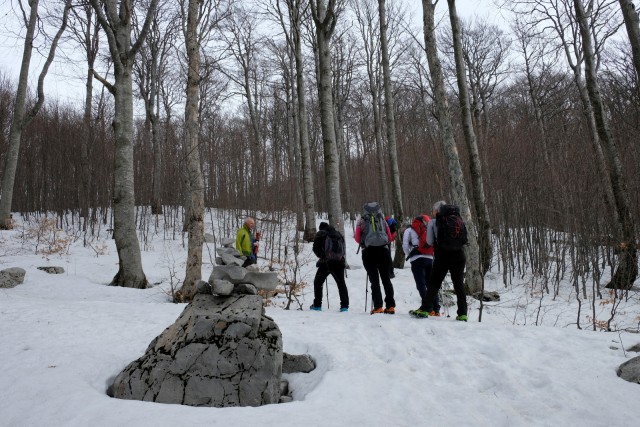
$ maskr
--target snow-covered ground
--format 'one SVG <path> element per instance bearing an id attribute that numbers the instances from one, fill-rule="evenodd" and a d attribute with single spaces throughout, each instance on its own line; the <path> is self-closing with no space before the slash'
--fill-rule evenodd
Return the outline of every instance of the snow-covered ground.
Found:
<path id="1" fill-rule="evenodd" d="M 202 408 L 113 399 L 104 394 L 110 380 L 130 362 L 141 356 L 151 340 L 176 320 L 185 305 L 170 303 L 167 293 L 171 283 L 183 277 L 185 252 L 181 240 L 163 240 L 162 236 L 153 237 L 142 254 L 145 273 L 154 287 L 138 290 L 107 286 L 118 269 L 114 242 L 105 236 L 84 248 L 80 238 L 60 252 L 36 254 L 36 237 L 25 237 L 25 229 L 19 217 L 16 230 L 0 232 L 0 270 L 19 266 L 27 271 L 24 284 L 11 289 L 0 289 L 0 426 L 249 426 L 417 426 L 636 426 L 640 415 L 640 386 L 618 379 L 615 368 L 637 354 L 625 350 L 640 342 L 638 331 L 639 295 L 635 290 L 618 307 L 613 324 L 616 329 L 633 329 L 637 332 L 595 332 L 590 329 L 591 308 L 582 307 L 581 330 L 576 327 L 577 303 L 571 285 L 564 284 L 557 299 L 531 288 L 532 279 L 517 279 L 505 289 L 499 270 L 488 273 L 486 288 L 500 292 L 501 301 L 485 304 L 482 321 L 478 323 L 478 302 L 470 298 L 469 323 L 455 321 L 455 306 L 449 308 L 451 317 L 413 319 L 406 313 L 420 304 L 408 264 L 393 280 L 397 304 L 397 315 L 369 315 L 365 310 L 365 274 L 351 231 L 347 231 L 349 259 L 348 283 L 351 305 L 349 313 L 340 313 L 336 284 L 329 278 L 329 309 L 325 299 L 323 312 L 307 311 L 313 299 L 312 281 L 316 265 L 308 243 L 303 252 L 302 274 L 308 284 L 299 298 L 304 310 L 283 310 L 284 298 L 275 298 L 266 310 L 282 330 L 285 351 L 292 354 L 308 353 L 316 359 L 318 368 L 309 374 L 287 374 L 295 402 L 251 408 Z M 606 298 L 596 304 L 596 319 L 607 321 L 613 303 Z M 64 275 L 47 274 L 36 266 L 64 266 Z M 203 265 L 203 278 L 209 278 L 211 263 Z M 58 232 L 58 241 L 70 237 Z M 50 246 L 40 243 L 38 253 Z"/>

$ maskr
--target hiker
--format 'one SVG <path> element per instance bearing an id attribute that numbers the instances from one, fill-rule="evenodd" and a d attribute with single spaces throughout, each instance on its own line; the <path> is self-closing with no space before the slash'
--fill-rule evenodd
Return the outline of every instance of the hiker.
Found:
<path id="1" fill-rule="evenodd" d="M 394 217 L 394 215 L 390 215 L 392 216 L 384 217 L 388 225 L 391 236 L 391 240 L 388 245 L 389 253 L 389 274 L 390 278 L 395 278 L 395 274 L 393 262 L 391 243 L 395 241 L 398 228 L 398 221 Z"/>
<path id="2" fill-rule="evenodd" d="M 434 204 L 432 214 L 435 218 L 430 220 L 427 227 L 427 244 L 435 247 L 433 265 L 427 291 L 419 309 L 410 311 L 410 314 L 416 317 L 428 317 L 434 310 L 434 299 L 440 289 L 447 272 L 450 272 L 457 301 L 457 315 L 456 320 L 467 321 L 467 307 L 464 283 L 464 273 L 466 261 L 463 245 L 467 243 L 467 236 L 466 227 L 460 216 L 459 208 L 454 205 L 447 205 L 445 201 L 439 201 Z"/>
<path id="3" fill-rule="evenodd" d="M 418 292 L 422 301 L 425 297 L 432 268 L 434 253 L 434 247 L 427 244 L 427 228 L 430 218 L 428 215 L 419 215 L 413 219 L 412 223 L 405 230 L 403 234 L 403 250 L 406 255 L 406 259 L 411 263 L 411 269 Z M 440 301 L 437 293 L 433 301 L 433 311 L 429 314 L 435 316 L 440 316 Z"/>
<path id="4" fill-rule="evenodd" d="M 259 246 L 260 232 L 255 232 L 254 234 L 255 220 L 251 217 L 247 217 L 244 222 L 243 226 L 237 231 L 236 238 L 236 248 L 246 259 L 242 266 L 243 267 L 247 267 L 250 265 L 257 263 L 257 255 Z"/>
<path id="5" fill-rule="evenodd" d="M 354 237 L 362 249 L 363 266 L 367 272 L 371 287 L 373 303 L 371 314 L 385 313 L 390 314 L 395 314 L 394 290 L 389 274 L 389 262 L 390 254 L 388 246 L 391 241 L 391 234 L 387 223 L 377 202 L 371 202 L 364 205 L 362 215 L 357 224 Z M 383 310 L 383 300 L 380 285 L 381 280 L 383 285 L 385 294 L 384 302 L 386 306 Z"/>
<path id="6" fill-rule="evenodd" d="M 347 287 L 345 281 L 345 259 L 346 247 L 344 239 L 340 232 L 325 222 L 321 222 L 319 226 L 319 231 L 316 233 L 313 244 L 313 252 L 319 259 L 316 265 L 318 268 L 314 280 L 314 301 L 310 308 L 311 310 L 318 311 L 322 311 L 323 285 L 329 275 L 333 276 L 338 288 L 340 300 L 340 312 L 347 312 L 349 305 L 349 299 Z"/>

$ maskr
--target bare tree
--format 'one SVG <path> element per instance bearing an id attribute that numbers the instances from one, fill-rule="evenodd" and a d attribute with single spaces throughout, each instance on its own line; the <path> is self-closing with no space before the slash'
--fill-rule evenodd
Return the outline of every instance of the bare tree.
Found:
<path id="1" fill-rule="evenodd" d="M 448 102 L 446 95 L 441 63 L 438 56 L 436 39 L 434 14 L 435 4 L 432 0 L 422 0 L 424 19 L 424 30 L 425 46 L 434 92 L 440 135 L 447 160 L 448 172 L 453 201 L 460 206 L 461 214 L 467 225 L 469 236 L 469 243 L 465 251 L 467 258 L 466 278 L 465 283 L 471 293 L 482 290 L 482 276 L 479 263 L 479 250 L 477 238 L 477 230 L 472 217 L 461 165 L 455 141 Z"/>
<path id="2" fill-rule="evenodd" d="M 634 66 L 639 80 L 640 78 L 640 21 L 638 12 L 636 10 L 634 5 L 631 0 L 619 0 L 620 5 L 624 19 L 625 24 L 632 50 L 632 54 Z"/>
<path id="3" fill-rule="evenodd" d="M 151 213 L 157 215 L 162 214 L 162 199 L 161 194 L 163 185 L 162 168 L 162 150 L 160 138 L 160 125 L 159 121 L 161 86 L 169 76 L 169 60 L 176 41 L 179 21 L 165 2 L 157 7 L 147 36 L 134 63 L 134 76 L 140 95 L 144 101 L 145 117 L 144 137 L 153 149 L 153 162 L 151 200 Z"/>
<path id="4" fill-rule="evenodd" d="M 387 26 L 386 9 L 385 0 L 378 0 L 378 7 L 380 26 L 380 41 L 385 99 L 386 128 L 389 158 L 391 170 L 393 203 L 393 211 L 401 221 L 404 217 L 400 180 L 400 173 L 398 163 L 395 114 L 394 111 L 395 107 L 391 77 L 387 31 Z M 402 238 L 401 233 L 396 233 L 396 250 L 394 260 L 394 267 L 401 268 L 404 266 L 405 256 L 401 245 Z"/>
<path id="5" fill-rule="evenodd" d="M 611 183 L 616 209 L 621 224 L 621 240 L 618 245 L 619 252 L 619 265 L 607 287 L 615 289 L 630 289 L 638 274 L 638 260 L 637 255 L 635 222 L 631 214 L 627 187 L 623 172 L 619 153 L 614 138 L 610 131 L 607 116 L 601 96 L 596 71 L 596 61 L 591 32 L 584 7 L 581 0 L 574 0 L 574 6 L 582 40 L 582 48 L 584 53 L 585 67 L 585 78 L 590 102 L 593 108 L 598 134 L 604 146 L 607 156 Z"/>
<path id="6" fill-rule="evenodd" d="M 336 7 L 336 0 L 328 0 L 325 5 L 325 0 L 310 0 L 311 11 L 316 30 L 316 37 L 318 48 L 318 91 L 320 103 L 325 175 L 326 194 L 328 209 L 328 215 L 330 224 L 344 235 L 344 223 L 342 215 L 340 192 L 339 161 L 335 133 L 332 90 L 332 78 L 330 44 L 331 37 L 334 31 L 338 15 Z"/>
<path id="7" fill-rule="evenodd" d="M 461 29 L 457 15 L 455 0 L 447 0 L 448 2 L 454 51 L 459 98 L 459 102 L 462 114 L 464 137 L 469 154 L 469 160 L 473 195 L 472 199 L 474 204 L 478 229 L 478 242 L 480 253 L 480 271 L 483 276 L 489 270 L 492 256 L 491 228 L 484 190 L 482 168 L 476 137 L 474 129 L 467 85 L 465 63 L 463 56 Z"/>
<path id="8" fill-rule="evenodd" d="M 363 44 L 362 54 L 366 68 L 368 93 L 371 97 L 371 108 L 373 119 L 373 131 L 377 161 L 379 186 L 382 194 L 376 196 L 381 198 L 383 205 L 390 202 L 389 189 L 386 170 L 386 160 L 382 130 L 381 106 L 382 102 L 381 89 L 382 82 L 381 76 L 381 55 L 379 30 L 379 19 L 376 19 L 376 13 L 373 2 L 369 0 L 359 0 L 354 3 L 356 16 Z"/>
<path id="9" fill-rule="evenodd" d="M 300 146 L 304 214 L 305 212 L 305 222 L 303 238 L 306 241 L 312 241 L 316 233 L 315 195 L 311 165 L 310 147 L 307 120 L 307 105 L 305 96 L 304 73 L 304 62 L 302 52 L 302 21 L 305 14 L 305 8 L 303 0 L 285 0 L 288 13 L 289 27 L 284 24 L 284 15 L 281 11 L 280 5 L 283 0 L 274 0 L 278 13 L 278 17 L 285 34 L 287 43 L 294 52 L 295 68 L 296 107 L 294 111 L 297 123 L 297 133 L 296 138 Z"/>
<path id="10" fill-rule="evenodd" d="M 186 102 L 185 109 L 185 139 L 187 179 L 187 185 L 188 193 L 186 199 L 187 205 L 185 211 L 188 216 L 185 220 L 188 236 L 188 248 L 186 264 L 186 276 L 176 298 L 180 301 L 191 301 L 197 290 L 196 285 L 201 279 L 202 257 L 202 250 L 204 235 L 204 184 L 202 172 L 199 147 L 200 114 L 201 48 L 203 43 L 220 21 L 228 16 L 229 10 L 226 6 L 226 0 L 211 0 L 203 2 L 199 0 L 189 0 L 183 5 L 183 19 L 186 18 L 186 25 L 184 31 L 187 60 Z"/>
<path id="11" fill-rule="evenodd" d="M 96 74 L 96 78 L 104 84 L 115 98 L 115 112 L 113 124 L 116 147 L 113 204 L 114 226 L 114 234 L 119 260 L 119 270 L 110 284 L 135 288 L 147 288 L 147 280 L 142 269 L 140 247 L 136 232 L 135 221 L 134 173 L 133 160 L 133 106 L 132 71 L 135 55 L 139 50 L 149 30 L 158 0 L 151 0 L 144 23 L 137 40 L 132 43 L 131 32 L 133 8 L 133 0 L 90 0 L 99 22 L 107 37 L 111 59 L 113 62 L 115 83 L 111 84 L 102 77 Z"/>
<path id="12" fill-rule="evenodd" d="M 11 211 L 15 178 L 22 133 L 29 123 L 38 113 L 44 103 L 45 97 L 43 88 L 46 75 L 55 55 L 58 42 L 66 28 L 72 0 L 66 0 L 59 27 L 51 42 L 47 58 L 39 75 L 37 87 L 37 100 L 27 113 L 27 102 L 28 78 L 34 39 L 38 18 L 39 0 L 30 0 L 28 3 L 30 8 L 28 17 L 21 0 L 19 4 L 26 29 L 24 46 L 19 77 L 9 135 L 9 148 L 2 183 L 2 197 L 0 201 L 0 229 L 8 229 L 12 228 Z"/>
<path id="13" fill-rule="evenodd" d="M 80 156 L 83 167 L 80 168 L 81 177 L 78 181 L 79 185 L 79 205 L 82 215 L 86 218 L 93 200 L 91 188 L 92 184 L 90 177 L 89 157 L 88 152 L 89 145 L 94 143 L 94 129 L 92 121 L 93 99 L 93 72 L 99 49 L 99 27 L 96 17 L 90 4 L 86 3 L 71 9 L 75 21 L 70 28 L 75 37 L 83 48 L 87 64 L 87 71 L 85 88 L 85 99 L 83 119 L 84 134 L 80 146 Z M 86 231 L 86 220 L 84 226 Z"/>

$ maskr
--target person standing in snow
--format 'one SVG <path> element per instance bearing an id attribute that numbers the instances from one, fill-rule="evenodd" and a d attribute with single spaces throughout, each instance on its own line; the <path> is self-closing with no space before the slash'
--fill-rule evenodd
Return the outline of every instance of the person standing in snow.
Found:
<path id="1" fill-rule="evenodd" d="M 372 314 L 384 313 L 389 314 L 395 314 L 394 288 L 389 275 L 389 260 L 390 256 L 388 245 L 391 241 L 391 234 L 387 223 L 377 202 L 371 202 L 364 205 L 363 213 L 356 226 L 354 238 L 362 249 L 362 260 L 370 282 L 373 302 Z M 381 280 L 385 293 L 384 302 L 387 307 L 383 309 L 383 300 L 380 285 Z"/>
<path id="2" fill-rule="evenodd" d="M 340 312 L 347 312 L 349 305 L 349 299 L 347 287 L 345 280 L 345 242 L 343 236 L 336 229 L 325 222 L 321 222 L 313 243 L 313 252 L 319 259 L 317 263 L 318 270 L 314 279 L 314 301 L 310 308 L 312 311 L 322 311 L 323 285 L 330 274 L 336 282 L 338 288 L 340 300 Z"/>
<path id="3" fill-rule="evenodd" d="M 247 217 L 244 222 L 243 226 L 237 231 L 236 238 L 236 248 L 246 259 L 242 266 L 245 267 L 257 263 L 257 254 L 259 246 L 260 233 L 254 233 L 255 221 L 252 217 Z"/>
<path id="4" fill-rule="evenodd" d="M 439 201 L 434 204 L 432 214 L 435 218 L 430 220 L 427 226 L 427 244 L 435 247 L 433 266 L 426 294 L 419 309 L 410 311 L 410 314 L 416 317 L 428 317 L 434 309 L 434 299 L 439 291 L 447 273 L 450 273 L 457 301 L 457 315 L 456 320 L 467 321 L 467 310 L 466 295 L 464 285 L 464 272 L 466 264 L 466 259 L 463 246 L 467 241 L 466 227 L 459 214 L 459 207 L 452 205 L 447 205 L 445 201 Z"/>
<path id="5" fill-rule="evenodd" d="M 421 300 L 425 298 L 432 267 L 434 255 L 434 250 L 433 246 L 429 246 L 426 241 L 427 227 L 430 220 L 428 215 L 418 215 L 405 230 L 403 234 L 403 250 L 406 255 L 406 260 L 410 261 L 413 277 Z M 440 316 L 440 301 L 437 293 L 433 302 L 433 310 L 429 315 L 436 316 Z"/>

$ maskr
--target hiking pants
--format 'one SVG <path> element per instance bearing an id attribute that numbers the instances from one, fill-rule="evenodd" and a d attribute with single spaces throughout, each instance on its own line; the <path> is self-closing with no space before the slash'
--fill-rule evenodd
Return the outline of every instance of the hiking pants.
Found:
<path id="1" fill-rule="evenodd" d="M 416 285 L 416 287 L 420 295 L 421 299 L 425 298 L 432 268 L 433 259 L 424 257 L 419 257 L 411 262 L 411 269 Z M 433 302 L 433 311 L 440 312 L 440 302 L 438 293 L 437 292 Z"/>
<path id="2" fill-rule="evenodd" d="M 434 310 L 433 299 L 437 296 L 443 281 L 449 271 L 457 300 L 457 315 L 467 315 L 467 310 L 466 295 L 464 285 L 464 271 L 466 262 L 466 258 L 463 250 L 453 251 L 447 251 L 436 248 L 435 252 L 433 265 L 430 278 L 428 283 L 427 292 L 423 299 L 421 308 L 428 312 Z"/>
<path id="3" fill-rule="evenodd" d="M 341 308 L 349 308 L 349 301 L 348 292 L 344 276 L 345 270 L 344 263 L 339 261 L 322 261 L 318 263 L 318 269 L 314 281 L 314 300 L 313 305 L 316 307 L 322 307 L 323 291 L 323 284 L 330 274 L 336 282 L 338 289 L 340 300 L 340 304 Z"/>
<path id="4" fill-rule="evenodd" d="M 371 284 L 371 288 L 373 303 L 373 309 L 383 307 L 383 300 L 380 287 L 380 281 L 382 281 L 385 294 L 384 302 L 387 308 L 395 307 L 394 292 L 393 286 L 390 279 L 389 272 L 389 261 L 390 253 L 387 246 L 371 246 L 363 249 L 362 255 L 363 265 L 368 274 L 368 278 Z"/>

